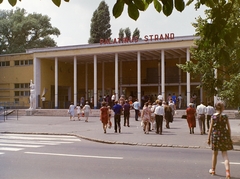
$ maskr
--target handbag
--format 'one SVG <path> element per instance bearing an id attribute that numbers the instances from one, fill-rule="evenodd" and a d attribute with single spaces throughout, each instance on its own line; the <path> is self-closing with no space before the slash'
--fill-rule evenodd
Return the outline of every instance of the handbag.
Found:
<path id="1" fill-rule="evenodd" d="M 183 119 L 187 119 L 187 115 L 182 115 L 181 119 L 182 118 Z"/>
<path id="2" fill-rule="evenodd" d="M 67 114 L 70 114 L 70 112 L 71 111 L 67 110 Z"/>

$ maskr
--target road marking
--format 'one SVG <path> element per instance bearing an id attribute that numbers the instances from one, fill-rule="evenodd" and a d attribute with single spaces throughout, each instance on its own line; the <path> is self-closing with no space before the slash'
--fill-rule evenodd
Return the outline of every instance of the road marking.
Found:
<path id="1" fill-rule="evenodd" d="M 22 136 L 24 137 L 18 136 L 0 136 L 0 139 L 16 139 L 31 140 L 29 139 L 34 140 L 46 140 L 50 141 L 54 140 L 63 141 L 80 141 L 80 139 L 76 138 L 70 138 L 72 139 L 66 138 L 57 138 L 47 137 L 41 138 L 43 137 L 36 137 L 38 136 L 34 137 L 26 137 Z"/>
<path id="2" fill-rule="evenodd" d="M 4 147 L 0 147 L 1 152 L 2 150 L 5 151 L 19 151 L 24 149 L 22 148 L 14 148 Z"/>
<path id="3" fill-rule="evenodd" d="M 65 144 L 69 144 L 74 142 L 67 142 L 63 141 L 59 142 L 55 141 L 38 141 L 24 140 L 18 141 L 20 140 L 15 140 L 11 139 L 7 140 L 1 140 L 0 138 L 0 143 L 14 143 L 18 144 L 16 143 L 25 144 L 29 144 L 44 145 L 54 145 Z"/>
<path id="4" fill-rule="evenodd" d="M 59 135 L 43 135 L 39 134 L 41 135 L 37 134 L 0 134 L 3 136 L 19 136 L 19 135 L 28 137 L 32 136 L 30 137 L 47 137 L 51 138 L 49 137 L 56 138 L 71 138 L 75 139 L 77 137 L 73 136 Z"/>
<path id="5" fill-rule="evenodd" d="M 8 144 L 4 143 L 6 144 L 0 143 L 0 146 L 4 146 L 15 147 L 24 147 L 31 148 L 35 148 L 44 147 L 40 145 L 32 145 L 18 144 Z"/>
<path id="6" fill-rule="evenodd" d="M 0 156 L 1 155 L 5 153 L 0 152 Z"/>
<path id="7" fill-rule="evenodd" d="M 240 165 L 240 163 L 236 162 L 228 162 L 232 165 Z M 222 162 L 220 163 L 224 164 L 226 163 Z"/>
<path id="8" fill-rule="evenodd" d="M 108 159 L 121 160 L 124 158 L 122 157 L 113 157 L 103 156 L 99 156 L 83 155 L 79 155 L 67 154 L 51 153 L 47 153 L 31 152 L 24 152 L 27 154 L 42 155 L 56 156 L 60 156 L 73 157 L 87 158 L 91 158 L 104 159 Z"/>

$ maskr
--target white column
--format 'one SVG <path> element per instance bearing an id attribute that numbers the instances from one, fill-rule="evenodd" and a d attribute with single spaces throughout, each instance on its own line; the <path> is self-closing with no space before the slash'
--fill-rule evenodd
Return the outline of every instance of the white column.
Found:
<path id="1" fill-rule="evenodd" d="M 179 77 L 179 85 L 178 94 L 181 94 L 181 82 L 182 84 L 181 77 L 181 71 L 180 67 L 178 71 Z M 179 58 L 179 64 L 181 64 L 181 58 Z"/>
<path id="2" fill-rule="evenodd" d="M 78 57 L 74 56 L 74 105 L 77 105 L 77 58 Z"/>
<path id="3" fill-rule="evenodd" d="M 160 79 L 161 75 L 161 68 L 160 70 L 161 65 L 161 61 L 159 59 L 158 64 L 158 92 L 157 96 L 160 94 L 161 90 L 161 77 Z"/>
<path id="4" fill-rule="evenodd" d="M 163 100 L 165 100 L 165 51 L 163 50 L 161 50 L 161 84 L 162 92 Z"/>
<path id="5" fill-rule="evenodd" d="M 118 84 L 118 55 L 119 54 L 115 53 L 115 87 L 116 99 L 119 99 Z"/>
<path id="6" fill-rule="evenodd" d="M 187 72 L 187 105 L 186 103 L 187 107 L 190 102 L 190 73 Z M 185 60 L 190 61 L 190 52 L 188 47 L 187 49 L 187 53 L 186 56 L 187 54 L 187 59 Z"/>
<path id="7" fill-rule="evenodd" d="M 33 107 L 35 110 L 38 106 L 39 108 L 39 102 L 41 101 L 38 101 L 38 95 L 40 95 L 41 91 L 41 63 L 40 59 L 39 59 L 35 57 L 34 58 L 33 66 L 34 70 L 34 75 L 33 75 L 34 77 L 33 82 L 35 85 L 35 104 L 34 102 Z"/>
<path id="8" fill-rule="evenodd" d="M 123 78 L 122 73 L 122 60 L 120 60 L 120 70 L 119 68 L 120 72 L 120 92 L 119 97 L 123 94 L 122 89 L 122 76 Z"/>
<path id="9" fill-rule="evenodd" d="M 55 57 L 55 109 L 59 108 L 58 107 L 58 59 L 59 58 Z"/>
<path id="10" fill-rule="evenodd" d="M 97 100 L 98 102 L 97 97 L 97 55 L 94 55 L 94 109 L 97 109 Z"/>
<path id="11" fill-rule="evenodd" d="M 137 53 L 137 91 L 138 99 L 141 107 L 141 55 L 139 51 Z"/>
<path id="12" fill-rule="evenodd" d="M 85 63 L 85 99 L 88 100 L 88 65 L 89 64 Z M 90 97 L 91 97 L 91 96 L 90 95 Z M 89 104 L 90 104 L 90 103 L 89 102 Z"/>
<path id="13" fill-rule="evenodd" d="M 105 81 L 104 83 L 105 79 L 104 81 L 105 77 L 105 64 L 106 63 L 102 62 L 102 97 L 104 97 L 105 93 L 104 95 L 105 87 Z"/>

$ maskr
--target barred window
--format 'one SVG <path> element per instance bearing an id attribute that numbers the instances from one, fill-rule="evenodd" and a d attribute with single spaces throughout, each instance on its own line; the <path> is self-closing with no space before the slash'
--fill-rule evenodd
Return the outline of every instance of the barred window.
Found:
<path id="1" fill-rule="evenodd" d="M 21 89 L 19 88 L 24 89 L 31 87 L 30 86 L 30 84 L 28 83 L 18 83 L 14 84 L 14 85 L 16 89 Z"/>
<path id="2" fill-rule="evenodd" d="M 15 61 L 14 65 L 15 63 L 15 67 L 16 66 L 31 65 L 33 64 L 33 60 L 17 60 L 19 61 Z"/>
<path id="3" fill-rule="evenodd" d="M 10 62 L 8 61 L 0 61 L 0 67 L 9 66 L 10 66 Z"/>
<path id="4" fill-rule="evenodd" d="M 15 96 L 29 96 L 30 94 L 30 92 L 28 91 L 15 91 Z"/>

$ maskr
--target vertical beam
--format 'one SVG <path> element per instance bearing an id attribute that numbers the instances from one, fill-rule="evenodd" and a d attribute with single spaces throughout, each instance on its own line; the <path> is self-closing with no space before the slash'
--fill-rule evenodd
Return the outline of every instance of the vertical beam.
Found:
<path id="1" fill-rule="evenodd" d="M 59 58 L 55 57 L 55 109 L 58 109 L 58 59 Z"/>
<path id="2" fill-rule="evenodd" d="M 157 94 L 159 95 L 161 91 L 161 68 L 160 70 L 161 66 L 161 62 L 159 59 L 158 64 L 158 93 Z"/>
<path id="3" fill-rule="evenodd" d="M 33 66 L 34 70 L 34 73 L 33 78 L 34 76 L 33 82 L 35 85 L 35 102 L 33 107 L 35 110 L 38 106 L 39 108 L 40 102 L 41 101 L 37 101 L 40 99 L 38 99 L 38 95 L 40 95 L 41 85 L 41 63 L 40 59 L 39 59 L 35 57 L 34 58 L 34 63 L 33 61 L 34 68 Z"/>
<path id="4" fill-rule="evenodd" d="M 141 107 L 141 55 L 139 50 L 137 53 L 137 89 L 138 99 Z"/>
<path id="5" fill-rule="evenodd" d="M 105 79 L 104 81 L 105 77 L 105 62 L 102 62 L 102 97 L 104 97 L 105 93 Z"/>
<path id="6" fill-rule="evenodd" d="M 78 57 L 74 56 L 74 104 L 76 107 L 77 103 L 77 58 Z"/>
<path id="7" fill-rule="evenodd" d="M 118 84 L 118 55 L 119 54 L 115 53 L 115 86 L 116 100 L 119 99 Z"/>
<path id="8" fill-rule="evenodd" d="M 186 103 L 187 107 L 190 102 L 190 73 L 187 72 L 187 105 Z M 186 59 L 188 63 L 190 60 L 190 52 L 188 47 L 187 49 L 187 54 L 185 55 L 187 55 Z"/>
<path id="9" fill-rule="evenodd" d="M 165 51 L 163 50 L 161 50 L 161 82 L 162 92 L 163 100 L 165 100 Z"/>
<path id="10" fill-rule="evenodd" d="M 181 71 L 180 67 L 178 71 L 179 77 L 179 85 L 178 94 L 181 94 L 181 86 L 182 80 L 181 82 L 182 73 L 181 75 Z M 177 63 L 181 64 L 181 58 L 179 58 L 179 62 Z"/>
<path id="11" fill-rule="evenodd" d="M 122 73 L 122 60 L 120 60 L 120 92 L 119 97 L 123 94 L 122 89 L 122 76 L 123 78 Z"/>
<path id="12" fill-rule="evenodd" d="M 98 98 L 97 93 L 97 55 L 94 55 L 94 109 L 97 109 L 97 96 Z"/>
<path id="13" fill-rule="evenodd" d="M 88 100 L 88 65 L 89 64 L 85 63 L 85 99 Z M 91 96 L 90 95 L 90 97 L 91 97 Z M 90 103 L 89 102 L 89 104 L 90 104 Z"/>

